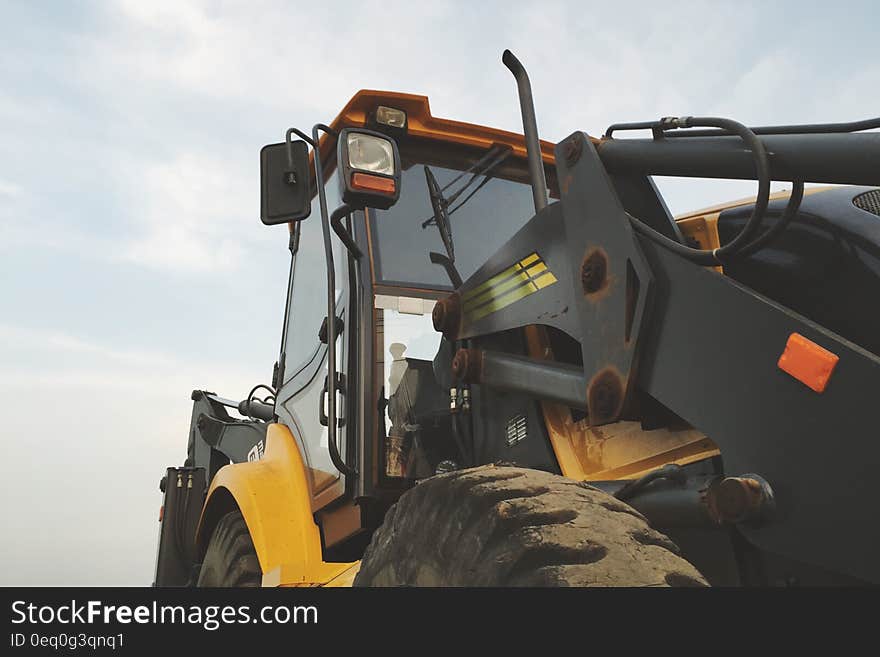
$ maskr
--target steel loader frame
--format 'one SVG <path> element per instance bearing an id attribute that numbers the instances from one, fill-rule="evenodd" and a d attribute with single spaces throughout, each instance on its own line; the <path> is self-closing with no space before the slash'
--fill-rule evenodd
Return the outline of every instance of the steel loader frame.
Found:
<path id="1" fill-rule="evenodd" d="M 470 348 L 460 351 L 453 368 L 459 379 L 523 391 L 585 409 L 593 427 L 630 417 L 636 390 L 649 396 L 711 438 L 721 451 L 723 473 L 746 473 L 759 489 L 743 492 L 757 511 L 736 527 L 753 547 L 864 581 L 880 582 L 880 523 L 876 523 L 876 468 L 880 461 L 874 414 L 880 383 L 880 357 L 742 285 L 713 268 L 691 262 L 632 228 L 638 220 L 671 237 L 676 226 L 647 175 L 757 179 L 754 162 L 737 137 L 720 130 L 665 133 L 663 122 L 611 126 L 608 131 L 651 128 L 654 139 L 592 139 L 579 131 L 557 144 L 555 153 L 561 200 L 542 209 L 536 192 L 536 216 L 457 291 L 437 305 L 434 324 L 449 339 L 479 346 L 479 339 L 501 331 L 540 324 L 560 329 L 581 342 L 583 379 L 566 366 Z M 820 126 L 785 126 L 755 129 L 769 153 L 770 173 L 774 180 L 880 185 L 880 133 L 852 132 L 878 126 L 876 122 Z M 469 313 L 468 302 L 479 285 L 508 264 L 538 252 L 559 281 L 492 314 Z M 820 393 L 780 369 L 778 363 L 792 334 L 801 335 L 839 358 L 825 389 Z M 530 91 L 519 83 L 530 160 L 539 161 Z M 697 486 L 696 504 L 707 504 L 705 487 Z M 532 167 L 534 190 L 544 185 Z M 580 404 L 572 396 L 583 390 Z M 565 390 L 548 396 L 546 389 Z"/>

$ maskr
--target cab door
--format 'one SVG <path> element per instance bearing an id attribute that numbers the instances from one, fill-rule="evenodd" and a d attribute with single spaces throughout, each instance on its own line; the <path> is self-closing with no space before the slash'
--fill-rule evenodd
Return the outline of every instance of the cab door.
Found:
<path id="1" fill-rule="evenodd" d="M 344 475 L 334 466 L 330 456 L 326 419 L 322 417 L 326 409 L 326 396 L 333 387 L 328 383 L 327 346 L 318 336 L 327 312 L 327 270 L 320 209 L 316 197 L 310 216 L 297 225 L 299 234 L 292 260 L 280 364 L 282 383 L 277 394 L 276 411 L 279 421 L 287 425 L 298 442 L 306 464 L 312 493 L 312 508 L 316 510 L 343 494 L 345 489 Z M 349 255 L 336 235 L 331 233 L 335 267 L 335 289 L 336 316 L 342 320 L 343 328 L 335 342 L 338 379 L 344 380 L 348 377 L 351 337 L 351 292 L 349 282 Z M 347 451 L 350 411 L 351 405 L 342 392 L 337 392 L 337 446 L 344 462 L 351 460 Z M 335 172 L 326 182 L 327 203 L 331 211 L 340 204 Z"/>

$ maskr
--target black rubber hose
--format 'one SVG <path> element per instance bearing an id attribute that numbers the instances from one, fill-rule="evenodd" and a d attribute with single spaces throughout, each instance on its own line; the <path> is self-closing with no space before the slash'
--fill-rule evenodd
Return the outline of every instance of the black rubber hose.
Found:
<path id="1" fill-rule="evenodd" d="M 633 228 L 653 241 L 698 264 L 705 265 L 716 265 L 721 264 L 737 255 L 738 251 L 751 242 L 762 221 L 769 201 L 770 189 L 770 174 L 769 161 L 765 147 L 761 141 L 749 128 L 733 120 L 713 117 L 684 117 L 674 127 L 714 127 L 726 130 L 739 136 L 751 150 L 754 159 L 758 183 L 758 193 L 752 214 L 743 228 L 731 242 L 715 250 L 698 249 L 684 245 L 667 237 L 634 218 L 630 217 Z"/>
<path id="2" fill-rule="evenodd" d="M 782 215 L 775 225 L 767 230 L 737 252 L 737 258 L 746 257 L 765 247 L 780 234 L 782 233 L 797 213 L 799 209 L 803 196 L 804 190 L 804 185 L 802 181 L 795 181 L 787 204 Z"/>
<path id="3" fill-rule="evenodd" d="M 880 117 L 870 119 L 841 123 L 814 124 L 786 125 L 753 127 L 749 128 L 757 135 L 808 134 L 851 133 L 880 128 Z M 678 133 L 674 132 L 666 136 L 670 137 L 705 137 L 722 136 L 728 133 L 723 131 L 707 130 L 691 131 Z"/>
<path id="4" fill-rule="evenodd" d="M 678 464 L 670 463 L 650 472 L 637 480 L 630 481 L 613 495 L 618 499 L 624 501 L 628 500 L 636 496 L 640 492 L 649 484 L 658 479 L 669 479 L 680 485 L 684 484 L 687 478 L 686 471 Z"/>
<path id="5" fill-rule="evenodd" d="M 474 465 L 473 458 L 466 446 L 460 429 L 458 423 L 458 414 L 453 412 L 450 416 L 452 432 L 455 443 L 464 463 L 461 464 L 462 467 L 470 467 Z"/>

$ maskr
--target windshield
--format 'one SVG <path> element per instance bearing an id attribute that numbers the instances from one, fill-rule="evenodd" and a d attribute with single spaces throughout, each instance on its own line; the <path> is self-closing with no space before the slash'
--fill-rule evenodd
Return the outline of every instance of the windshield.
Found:
<path id="1" fill-rule="evenodd" d="M 407 148 L 401 146 L 402 173 L 400 201 L 387 211 L 370 211 L 371 232 L 373 237 L 375 271 L 377 282 L 392 285 L 446 289 L 451 289 L 450 279 L 442 266 L 431 262 L 429 255 L 431 251 L 446 255 L 447 251 L 437 227 L 431 219 L 434 214 L 423 165 L 427 164 L 441 190 L 486 154 L 487 150 L 441 156 L 435 148 Z M 455 266 L 465 281 L 520 228 L 534 215 L 532 195 L 523 163 L 509 157 L 504 166 L 490 170 L 490 179 L 472 196 L 468 197 L 483 181 L 483 175 L 452 206 L 449 221 L 454 242 Z M 449 196 L 469 177 L 465 176 L 443 193 Z"/>

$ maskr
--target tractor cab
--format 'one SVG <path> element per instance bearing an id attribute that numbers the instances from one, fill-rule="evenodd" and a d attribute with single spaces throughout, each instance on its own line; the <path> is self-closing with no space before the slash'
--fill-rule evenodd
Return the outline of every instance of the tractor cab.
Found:
<path id="1" fill-rule="evenodd" d="M 308 218 L 290 224 L 292 260 L 281 353 L 274 383 L 278 420 L 290 427 L 306 459 L 314 512 L 335 514 L 342 507 L 351 519 L 354 500 L 392 500 L 416 480 L 462 464 L 462 449 L 451 441 L 451 416 L 465 399 L 450 408 L 452 346 L 435 329 L 431 318 L 435 303 L 458 287 L 534 215 L 523 136 L 432 117 L 426 97 L 363 90 L 356 95 L 329 127 L 332 131 L 366 129 L 392 138 L 399 152 L 399 199 L 387 208 L 367 207 L 351 209 L 340 223 L 349 239 L 332 236 L 336 311 L 337 431 L 338 460 L 333 457 L 327 422 L 328 375 L 326 259 L 319 196 L 315 187 Z M 342 206 L 335 138 L 330 133 L 320 141 L 328 212 Z M 546 174 L 556 189 L 549 144 L 544 143 Z M 554 460 L 545 443 L 547 466 Z"/>

